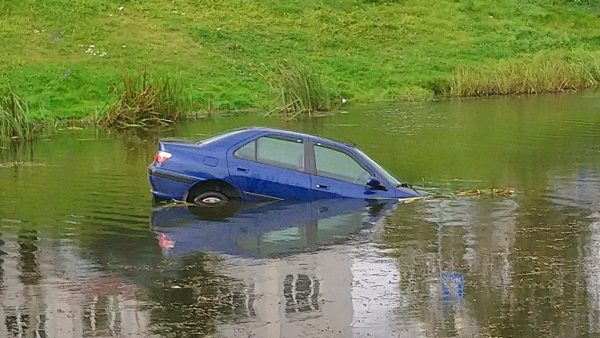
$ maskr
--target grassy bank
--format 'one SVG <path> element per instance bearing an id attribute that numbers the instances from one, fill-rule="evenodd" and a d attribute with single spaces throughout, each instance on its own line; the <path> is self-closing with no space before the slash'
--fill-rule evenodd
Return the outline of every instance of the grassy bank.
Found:
<path id="1" fill-rule="evenodd" d="M 190 91 L 196 109 L 209 106 L 219 109 L 277 106 L 268 79 L 282 62 L 289 61 L 309 66 L 336 89 L 338 94 L 355 102 L 374 100 L 409 100 L 426 98 L 435 93 L 463 93 L 467 95 L 479 95 L 489 86 L 482 78 L 504 73 L 499 68 L 511 68 L 511 60 L 534 60 L 543 64 L 550 51 L 591 55 L 587 60 L 598 60 L 600 47 L 600 22 L 597 18 L 599 2 L 592 0 L 532 0 L 528 1 L 424 0 L 385 1 L 365 0 L 230 0 L 184 1 L 60 0 L 46 1 L 0 1 L 0 83 L 9 82 L 28 104 L 30 112 L 35 119 L 86 118 L 116 101 L 112 91 L 121 81 L 121 75 L 129 71 L 146 71 L 157 76 L 179 75 Z M 474 83 L 483 84 L 476 90 Z M 456 90 L 459 82 L 464 86 Z"/>

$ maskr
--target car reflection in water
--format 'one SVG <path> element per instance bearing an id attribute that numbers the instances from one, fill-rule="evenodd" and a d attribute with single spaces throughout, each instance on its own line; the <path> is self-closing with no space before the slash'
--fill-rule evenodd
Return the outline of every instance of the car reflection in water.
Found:
<path id="1" fill-rule="evenodd" d="M 157 207 L 153 210 L 151 221 L 151 230 L 157 233 L 158 244 L 166 255 L 184 255 L 196 252 L 211 252 L 244 257 L 263 258 L 315 250 L 325 245 L 342 243 L 361 231 L 370 227 L 386 214 L 393 209 L 395 202 L 386 200 L 328 199 L 309 202 L 288 202 L 282 201 L 266 204 L 244 204 L 235 206 L 228 210 L 213 210 L 186 205 L 165 205 Z"/>

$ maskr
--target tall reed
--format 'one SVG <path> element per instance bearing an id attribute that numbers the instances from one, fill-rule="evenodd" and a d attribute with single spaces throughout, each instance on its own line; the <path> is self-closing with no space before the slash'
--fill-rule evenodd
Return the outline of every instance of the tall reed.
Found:
<path id="1" fill-rule="evenodd" d="M 34 135 L 34 125 L 28 117 L 28 110 L 27 106 L 24 102 L 9 85 L 0 95 L 0 141 L 5 141 L 13 139 L 24 140 L 31 140 Z"/>
<path id="2" fill-rule="evenodd" d="M 146 128 L 170 124 L 178 120 L 189 109 L 191 104 L 181 80 L 168 76 L 157 78 L 151 78 L 144 72 L 136 76 L 125 73 L 122 77 L 121 86 L 115 89 L 117 99 L 98 120 L 101 125 L 111 128 L 124 128 L 137 127 Z"/>
<path id="3" fill-rule="evenodd" d="M 559 51 L 557 52 L 538 54 L 531 58 L 503 61 L 486 68 L 466 68 L 462 67 L 455 70 L 452 78 L 452 82 L 447 94 L 454 97 L 463 97 L 493 95 L 528 94 L 573 91 L 581 89 L 597 87 L 600 82 L 600 55 L 583 51 L 569 52 Z"/>
<path id="4" fill-rule="evenodd" d="M 277 98 L 279 105 L 269 113 L 276 112 L 285 118 L 292 119 L 299 117 L 311 117 L 318 112 L 330 111 L 333 107 L 333 99 L 330 91 L 325 85 L 320 75 L 309 68 L 298 64 L 287 64 L 283 65 L 279 65 L 275 72 L 270 79 L 270 85 Z"/>

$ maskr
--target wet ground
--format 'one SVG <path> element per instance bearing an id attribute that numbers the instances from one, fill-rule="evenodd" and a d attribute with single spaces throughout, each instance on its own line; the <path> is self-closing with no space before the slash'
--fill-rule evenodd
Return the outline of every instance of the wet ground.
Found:
<path id="1" fill-rule="evenodd" d="M 586 94 L 357 107 L 346 113 L 310 121 L 287 123 L 254 115 L 240 115 L 197 120 L 157 134 L 121 133 L 109 134 L 91 129 L 67 130 L 39 139 L 34 145 L 0 149 L 0 337 L 130 336 L 321 337 L 542 336 L 565 337 L 600 335 L 600 95 Z M 145 169 L 155 153 L 157 137 L 173 136 L 197 139 L 236 127 L 259 124 L 282 127 L 354 142 L 402 180 L 412 182 L 428 193 L 448 196 L 401 205 L 323 201 L 246 208 L 224 222 L 203 219 L 181 206 L 152 206 Z M 510 198 L 482 196 L 453 197 L 451 192 L 494 187 L 512 187 L 516 194 Z"/>

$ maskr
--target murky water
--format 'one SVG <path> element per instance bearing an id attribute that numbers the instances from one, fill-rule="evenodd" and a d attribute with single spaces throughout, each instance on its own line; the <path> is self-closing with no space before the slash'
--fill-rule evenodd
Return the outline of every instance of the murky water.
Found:
<path id="1" fill-rule="evenodd" d="M 160 135 L 110 134 L 93 130 L 66 131 L 38 140 L 33 147 L 0 150 L 0 337 L 159 336 L 310 337 L 553 336 L 600 336 L 600 94 L 575 95 L 370 106 L 327 118 L 291 123 L 249 115 L 205 119 L 179 126 Z M 458 190 L 507 186 L 516 189 L 514 198 L 469 197 L 432 199 L 399 206 L 329 201 L 246 208 L 226 222 L 202 219 L 181 206 L 152 207 L 145 170 L 155 151 L 157 136 L 200 138 L 232 128 L 256 124 L 282 127 L 354 142 L 400 178 L 442 195 Z"/>

